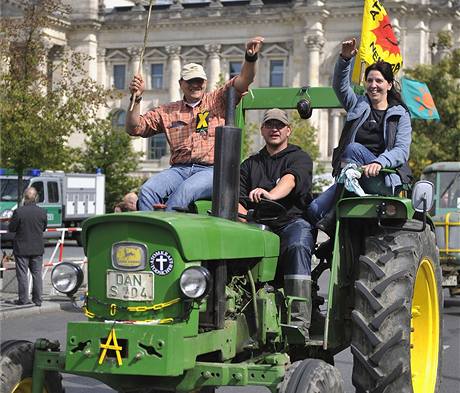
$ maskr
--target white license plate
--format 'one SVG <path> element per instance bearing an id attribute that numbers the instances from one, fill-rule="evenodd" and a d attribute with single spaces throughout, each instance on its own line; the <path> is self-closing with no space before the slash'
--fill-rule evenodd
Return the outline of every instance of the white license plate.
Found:
<path id="1" fill-rule="evenodd" d="M 153 300 L 154 280 L 152 272 L 124 272 L 111 270 L 107 270 L 107 298 L 123 300 L 140 301 L 149 301 Z"/>
<path id="2" fill-rule="evenodd" d="M 443 277 L 442 286 L 445 287 L 457 286 L 457 276 L 455 275 L 451 275 L 453 276 Z"/>

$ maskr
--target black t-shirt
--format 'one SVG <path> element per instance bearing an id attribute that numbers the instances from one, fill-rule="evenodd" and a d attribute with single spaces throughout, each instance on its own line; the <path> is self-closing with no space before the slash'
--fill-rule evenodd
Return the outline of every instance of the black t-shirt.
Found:
<path id="1" fill-rule="evenodd" d="M 252 190 L 258 187 L 271 191 L 282 177 L 287 174 L 292 174 L 295 178 L 296 185 L 289 195 L 282 199 L 276 201 L 284 206 L 287 211 L 287 216 L 270 224 L 271 227 L 278 228 L 284 225 L 293 219 L 303 216 L 305 210 L 312 200 L 311 192 L 313 163 L 309 155 L 303 151 L 298 146 L 289 144 L 287 148 L 271 157 L 265 147 L 256 154 L 248 158 L 241 164 L 240 177 L 240 197 L 247 197 Z M 249 201 L 240 200 L 240 203 L 246 208 L 251 208 Z"/>
<path id="2" fill-rule="evenodd" d="M 371 107 L 371 112 L 368 118 L 357 131 L 355 138 L 355 142 L 360 143 L 372 152 L 375 156 L 379 156 L 385 150 L 384 133 L 383 135 L 384 123 L 384 119 L 386 110 L 378 110 Z"/>

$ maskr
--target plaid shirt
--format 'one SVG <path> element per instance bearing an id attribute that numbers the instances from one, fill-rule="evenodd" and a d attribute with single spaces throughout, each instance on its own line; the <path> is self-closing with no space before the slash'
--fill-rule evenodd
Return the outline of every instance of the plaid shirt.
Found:
<path id="1" fill-rule="evenodd" d="M 229 87 L 233 85 L 234 77 L 223 86 L 209 93 L 205 93 L 200 103 L 193 108 L 183 100 L 162 105 L 140 116 L 140 123 L 130 135 L 147 137 L 164 132 L 169 144 L 171 153 L 170 164 L 185 164 L 196 163 L 212 165 L 214 160 L 215 127 L 225 125 L 226 101 L 226 93 Z M 237 97 L 241 99 L 241 94 L 237 93 Z"/>

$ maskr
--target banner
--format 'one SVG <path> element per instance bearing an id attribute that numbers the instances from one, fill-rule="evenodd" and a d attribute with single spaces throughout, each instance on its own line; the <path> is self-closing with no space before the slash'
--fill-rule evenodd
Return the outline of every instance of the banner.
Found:
<path id="1" fill-rule="evenodd" d="M 378 0 L 364 0 L 364 6 L 362 27 L 360 45 L 358 53 L 356 56 L 353 72 L 352 79 L 356 84 L 361 84 L 361 76 L 367 66 L 381 60 L 388 62 L 392 65 L 393 73 L 396 74 L 402 67 L 402 56 L 388 14 Z"/>
<path id="2" fill-rule="evenodd" d="M 414 118 L 430 120 L 441 120 L 430 92 L 426 84 L 422 82 L 404 77 L 401 77 L 401 87 L 403 100 L 408 107 L 412 117 Z"/>

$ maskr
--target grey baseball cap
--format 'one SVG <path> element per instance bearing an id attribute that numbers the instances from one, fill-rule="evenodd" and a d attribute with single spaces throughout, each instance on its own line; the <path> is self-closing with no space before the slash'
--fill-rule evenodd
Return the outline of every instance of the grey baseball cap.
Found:
<path id="1" fill-rule="evenodd" d="M 201 65 L 194 63 L 189 63 L 185 65 L 184 65 L 181 71 L 181 78 L 186 81 L 196 78 L 207 80 L 207 77 L 203 67 Z"/>
<path id="2" fill-rule="evenodd" d="M 287 113 L 283 110 L 276 108 L 275 108 L 267 110 L 264 114 L 263 120 L 263 124 L 269 120 L 277 120 L 281 121 L 284 125 L 289 125 L 289 122 Z"/>

